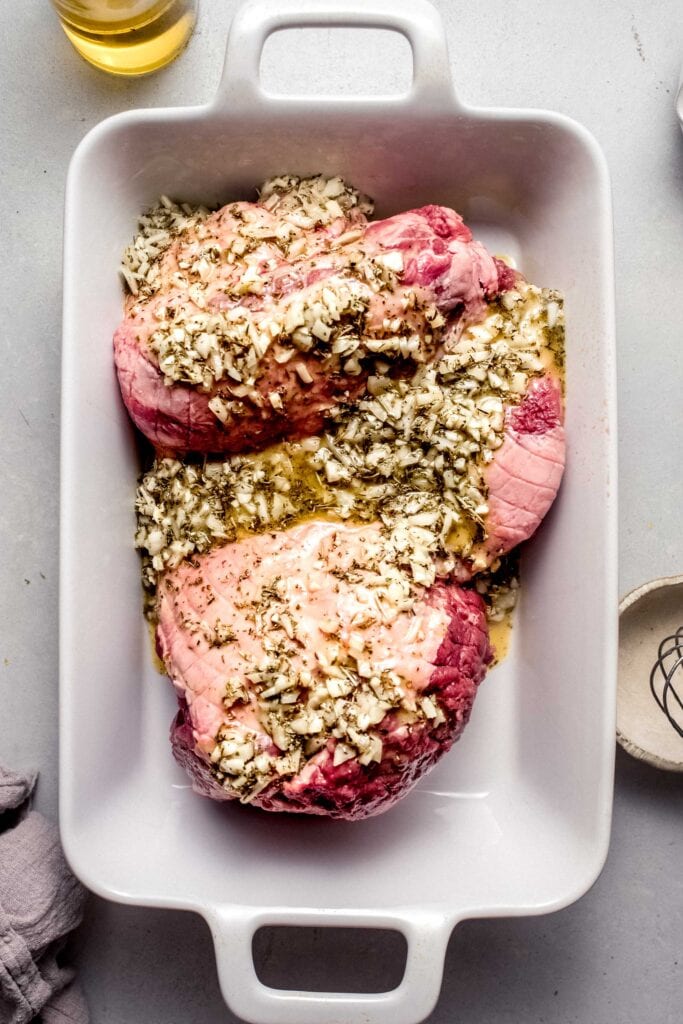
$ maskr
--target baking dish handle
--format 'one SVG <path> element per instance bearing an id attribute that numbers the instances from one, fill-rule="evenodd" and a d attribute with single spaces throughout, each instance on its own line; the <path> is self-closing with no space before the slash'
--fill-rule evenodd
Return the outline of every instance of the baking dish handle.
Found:
<path id="1" fill-rule="evenodd" d="M 230 27 L 222 78 L 212 106 L 234 112 L 241 110 L 253 112 L 255 106 L 277 103 L 280 98 L 265 93 L 260 86 L 260 61 L 265 42 L 272 33 L 287 28 L 318 27 L 348 27 L 381 28 L 400 32 L 410 44 L 413 56 L 413 78 L 410 90 L 406 95 L 396 97 L 395 102 L 408 105 L 419 104 L 422 109 L 452 109 L 456 101 L 450 73 L 446 37 L 440 16 L 428 0 L 249 0 L 237 10 Z M 334 97 L 305 97 L 308 103 L 335 103 Z M 386 97 L 373 96 L 368 101 L 387 103 Z M 348 104 L 349 96 L 342 99 Z"/>
<path id="2" fill-rule="evenodd" d="M 226 1001 L 234 1013 L 253 1024 L 368 1024 L 418 1024 L 430 1014 L 438 999 L 441 987 L 445 954 L 453 923 L 435 912 L 420 911 L 404 916 L 388 913 L 359 914 L 345 911 L 256 911 L 252 908 L 227 907 L 208 910 L 206 916 L 214 938 L 220 987 Z M 400 931 L 406 939 L 407 953 L 405 972 L 398 987 L 390 991 L 372 994 L 315 992 L 274 989 L 261 983 L 255 971 L 252 950 L 253 936 L 260 927 L 279 926 L 293 927 L 379 928 Z"/>

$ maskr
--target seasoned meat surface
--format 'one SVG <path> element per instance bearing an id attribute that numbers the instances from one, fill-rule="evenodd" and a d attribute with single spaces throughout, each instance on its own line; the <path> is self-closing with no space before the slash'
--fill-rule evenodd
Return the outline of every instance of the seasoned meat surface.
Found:
<path id="1" fill-rule="evenodd" d="M 115 360 L 123 399 L 134 422 L 157 449 L 169 453 L 204 452 L 225 453 L 259 449 L 276 440 L 319 432 L 330 409 L 361 394 L 377 357 L 386 356 L 399 366 L 433 358 L 446 316 L 457 314 L 465 323 L 477 318 L 510 275 L 473 237 L 458 214 L 444 207 L 428 206 L 369 224 L 360 207 L 351 207 L 329 224 L 305 227 L 292 223 L 289 210 L 252 203 L 232 203 L 183 231 L 160 260 L 153 293 L 130 297 L 125 317 L 114 337 Z"/>
<path id="2" fill-rule="evenodd" d="M 242 799 L 268 810 L 289 810 L 354 819 L 381 812 L 406 792 L 457 739 L 468 720 L 477 688 L 491 659 L 483 603 L 477 594 L 447 583 L 416 589 L 393 563 L 379 526 L 355 527 L 317 521 L 279 532 L 244 538 L 167 573 L 159 589 L 157 645 L 180 699 L 180 711 L 171 731 L 175 756 L 189 771 L 199 792 L 221 799 Z"/>

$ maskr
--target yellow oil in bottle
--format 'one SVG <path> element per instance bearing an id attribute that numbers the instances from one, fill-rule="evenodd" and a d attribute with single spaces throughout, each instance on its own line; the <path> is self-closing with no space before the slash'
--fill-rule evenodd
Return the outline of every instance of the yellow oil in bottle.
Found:
<path id="1" fill-rule="evenodd" d="M 97 67 L 117 75 L 141 75 L 157 70 L 172 61 L 181 51 L 191 35 L 196 19 L 197 0 L 51 0 L 59 16 L 65 33 L 81 56 Z"/>

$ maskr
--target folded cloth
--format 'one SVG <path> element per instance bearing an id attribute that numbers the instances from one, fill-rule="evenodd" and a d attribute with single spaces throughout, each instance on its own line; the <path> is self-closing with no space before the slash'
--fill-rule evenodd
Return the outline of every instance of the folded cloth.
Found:
<path id="1" fill-rule="evenodd" d="M 28 806 L 37 778 L 37 773 L 15 773 L 0 766 L 0 1024 L 24 1024 L 40 1015 L 41 1024 L 88 1024 L 88 1011 L 71 969 L 60 965 L 59 956 L 67 936 L 81 921 L 86 893 L 68 869 L 62 852 L 57 828 Z"/>

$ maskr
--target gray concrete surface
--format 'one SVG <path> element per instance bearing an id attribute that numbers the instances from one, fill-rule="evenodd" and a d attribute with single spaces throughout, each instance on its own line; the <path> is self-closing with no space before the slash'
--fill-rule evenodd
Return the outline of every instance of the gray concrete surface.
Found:
<path id="1" fill-rule="evenodd" d="M 613 174 L 619 339 L 621 592 L 651 577 L 682 572 L 683 442 L 683 140 L 672 106 L 683 55 L 683 12 L 679 0 L 591 0 L 472 4 L 441 0 L 458 92 L 471 103 L 550 107 L 586 123 L 604 148 Z M 187 52 L 172 67 L 145 80 L 111 80 L 78 60 L 44 0 L 6 0 L 0 7 L 0 192 L 2 245 L 0 412 L 2 563 L 0 597 L 0 759 L 13 766 L 34 765 L 42 771 L 37 806 L 55 817 L 57 746 L 57 553 L 61 242 L 63 185 L 69 157 L 82 135 L 102 118 L 125 108 L 208 101 L 218 81 L 226 32 L 235 4 L 232 0 L 202 0 L 200 24 Z M 546 918 L 466 923 L 457 929 L 449 947 L 443 993 L 429 1024 L 632 1024 L 678 1024 L 682 1018 L 683 892 L 683 778 L 656 773 L 618 752 L 613 839 L 606 868 L 591 892 L 571 908 Z M 188 1024 L 234 1022 L 218 991 L 210 937 L 204 923 L 190 915 L 118 907 L 93 898 L 75 949 L 95 1024 Z M 356 34 L 320 32 L 306 39 L 274 41 L 263 67 L 268 83 L 303 87 L 324 75 L 327 91 L 395 87 L 404 81 L 399 44 L 359 48 Z M 267 936 L 258 952 L 268 979 L 280 984 L 298 964 L 300 982 L 320 989 L 344 982 L 369 990 L 396 978 L 395 949 L 389 952 L 375 934 L 354 935 L 329 951 L 334 963 L 326 975 L 315 952 L 322 936 Z"/>

